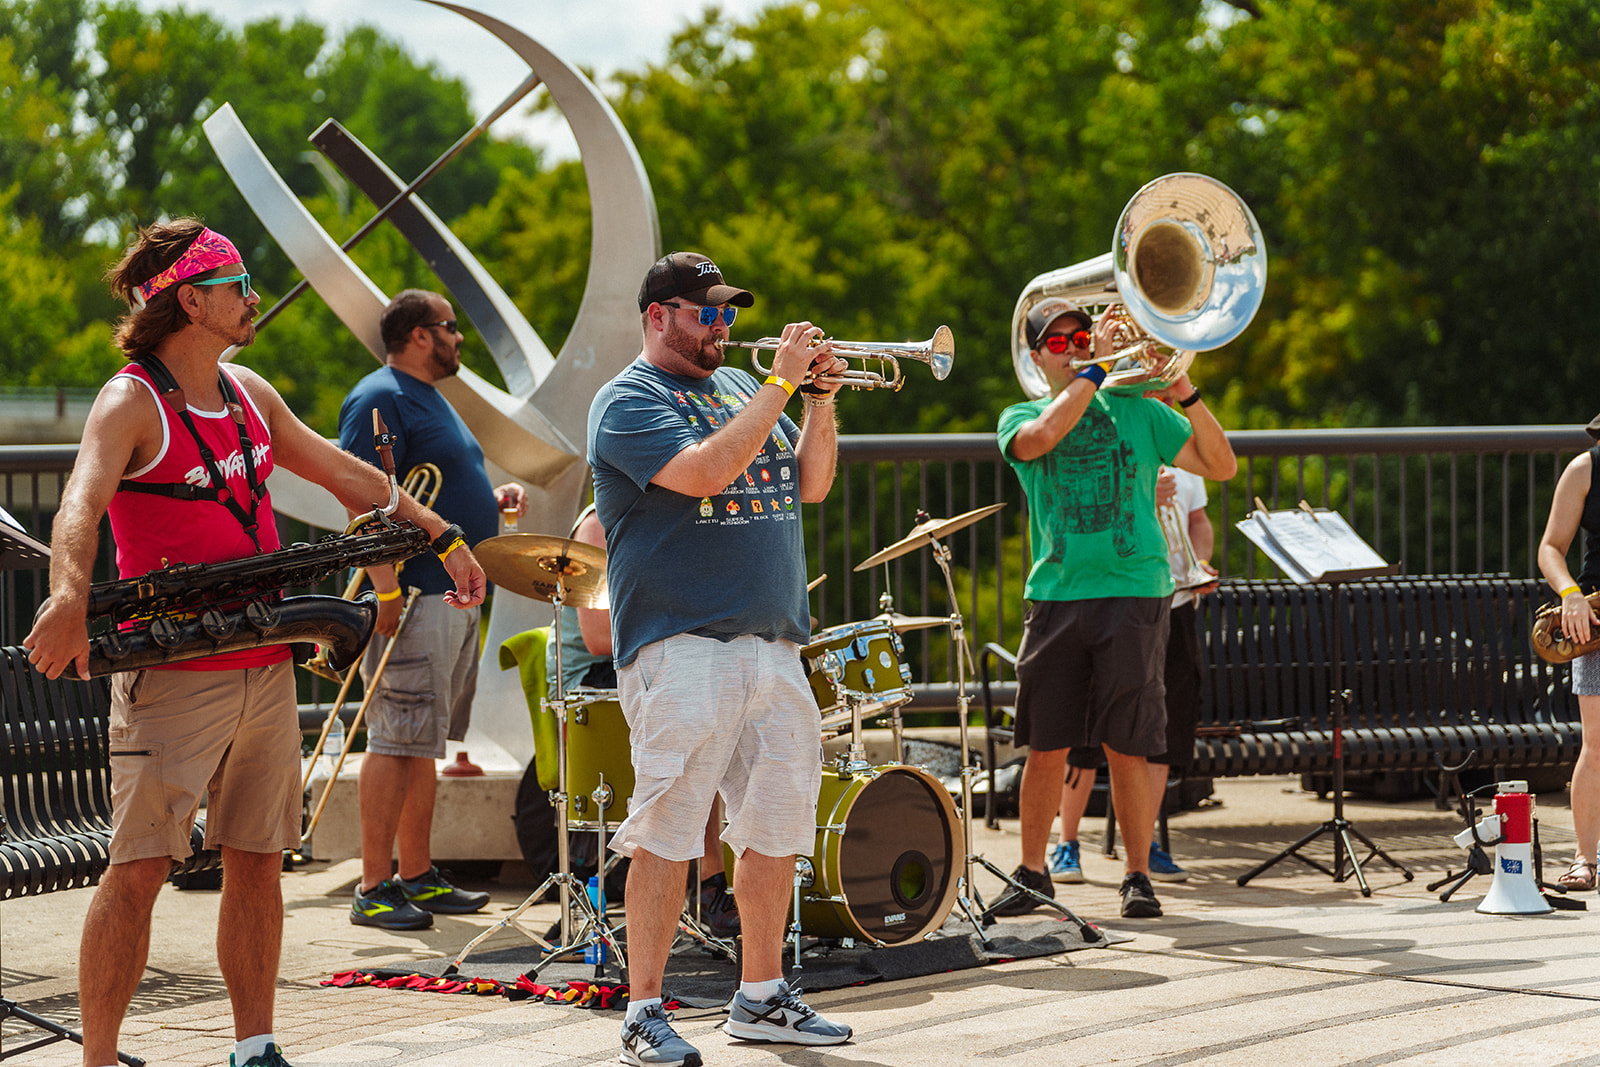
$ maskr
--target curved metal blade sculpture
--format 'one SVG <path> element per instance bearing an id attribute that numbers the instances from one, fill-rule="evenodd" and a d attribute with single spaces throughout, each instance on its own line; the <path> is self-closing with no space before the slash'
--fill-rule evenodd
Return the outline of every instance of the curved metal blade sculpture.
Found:
<path id="1" fill-rule="evenodd" d="M 637 353 L 640 341 L 636 299 L 639 280 L 660 253 L 659 225 L 653 195 L 638 153 L 613 109 L 589 79 L 521 31 L 477 10 L 439 0 L 421 0 L 471 19 L 505 44 L 527 63 L 533 75 L 501 107 L 409 186 L 332 119 L 312 135 L 312 143 L 372 200 L 433 268 L 442 285 L 479 331 L 509 389 L 503 391 L 468 369 L 437 384 L 483 446 L 495 482 L 502 471 L 529 485 L 529 507 L 523 529 L 566 531 L 580 506 L 589 473 L 583 457 L 588 407 L 594 393 Z M 555 358 L 510 298 L 415 192 L 452 154 L 541 82 L 569 123 L 583 162 L 591 203 L 591 254 L 585 292 L 571 332 Z M 230 105 L 224 105 L 202 124 L 216 154 L 249 204 L 300 272 L 357 339 L 381 362 L 384 354 L 377 323 L 388 298 L 307 211 L 259 149 Z M 549 605 L 517 597 L 500 597 L 490 620 L 474 711 L 524 706 L 514 677 L 498 671 L 498 645 L 506 637 L 549 621 Z M 330 493 L 280 469 L 269 481 L 277 511 L 324 528 L 342 529 L 347 517 Z M 531 739 L 520 714 L 474 716 L 473 733 L 487 728 L 493 741 L 521 763 L 531 756 Z"/>

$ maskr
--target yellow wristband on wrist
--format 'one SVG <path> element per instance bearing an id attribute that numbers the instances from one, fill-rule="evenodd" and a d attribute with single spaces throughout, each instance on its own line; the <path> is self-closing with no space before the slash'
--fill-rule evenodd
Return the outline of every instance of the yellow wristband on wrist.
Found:
<path id="1" fill-rule="evenodd" d="M 386 592 L 374 590 L 377 599 L 381 602 L 389 602 L 399 598 L 401 595 L 401 589 L 397 587 L 396 589 Z"/>
<path id="2" fill-rule="evenodd" d="M 1563 599 L 1567 596 L 1573 593 L 1581 593 L 1580 585 L 1574 584 L 1560 591 L 1559 597 Z"/>
<path id="3" fill-rule="evenodd" d="M 774 374 L 767 377 L 762 384 L 765 385 L 776 385 L 784 389 L 788 396 L 791 398 L 796 390 L 797 386 L 786 379 Z"/>
<path id="4" fill-rule="evenodd" d="M 457 536 L 443 551 L 437 552 L 437 557 L 441 562 L 445 561 L 449 554 L 457 549 L 465 546 L 464 538 Z"/>

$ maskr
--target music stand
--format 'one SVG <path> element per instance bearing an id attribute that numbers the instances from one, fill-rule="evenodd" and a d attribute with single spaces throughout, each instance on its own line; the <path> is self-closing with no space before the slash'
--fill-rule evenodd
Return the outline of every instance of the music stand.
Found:
<path id="1" fill-rule="evenodd" d="M 1271 858 L 1237 878 L 1239 887 L 1290 856 L 1342 882 L 1353 874 L 1364 897 L 1372 896 L 1361 864 L 1378 857 L 1402 873 L 1407 882 L 1415 876 L 1375 844 L 1344 816 L 1344 753 L 1342 741 L 1351 693 L 1342 686 L 1343 630 L 1342 589 L 1345 582 L 1393 573 L 1399 568 L 1384 561 L 1334 510 L 1312 507 L 1302 500 L 1298 508 L 1270 512 L 1257 500 L 1257 509 L 1235 526 L 1298 584 L 1320 584 L 1329 586 L 1332 666 L 1330 713 L 1333 738 L 1332 817 Z M 1332 869 L 1298 851 L 1324 834 L 1333 836 L 1334 862 Z M 1356 840 L 1369 850 L 1365 859 L 1358 859 Z"/>

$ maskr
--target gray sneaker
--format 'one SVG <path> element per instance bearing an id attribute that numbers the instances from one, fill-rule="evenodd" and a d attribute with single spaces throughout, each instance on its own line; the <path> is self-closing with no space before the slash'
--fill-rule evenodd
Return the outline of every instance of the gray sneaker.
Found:
<path id="1" fill-rule="evenodd" d="M 672 1017 L 658 1005 L 644 1009 L 639 1019 L 631 1024 L 625 1023 L 622 1030 L 622 1050 L 619 1061 L 639 1067 L 701 1067 L 702 1059 L 698 1050 L 678 1036 L 671 1025 Z"/>
<path id="2" fill-rule="evenodd" d="M 807 1045 L 831 1045 L 845 1042 L 852 1036 L 852 1030 L 849 1026 L 831 1021 L 819 1015 L 799 998 L 802 990 L 780 983 L 778 992 L 763 1002 L 756 1002 L 746 998 L 742 992 L 736 992 L 724 1029 L 729 1035 L 745 1041 L 788 1043 Z"/>

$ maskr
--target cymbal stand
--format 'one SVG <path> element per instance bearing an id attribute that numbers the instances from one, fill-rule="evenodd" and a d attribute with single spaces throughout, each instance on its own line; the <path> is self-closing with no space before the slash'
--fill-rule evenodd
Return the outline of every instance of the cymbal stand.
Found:
<path id="1" fill-rule="evenodd" d="M 556 650 L 556 697 L 543 702 L 557 718 L 558 789 L 549 795 L 557 814 L 558 868 L 508 915 L 476 936 L 462 949 L 442 973 L 447 976 L 458 974 L 460 965 L 476 946 L 506 926 L 514 926 L 522 913 L 542 899 L 549 887 L 558 887 L 561 911 L 559 943 L 555 944 L 516 925 L 516 929 L 541 948 L 544 957 L 525 974 L 531 978 L 555 960 L 584 952 L 592 946 L 605 944 L 625 978 L 627 966 L 625 956 L 616 936 L 617 929 L 606 920 L 604 884 L 606 825 L 603 806 L 598 828 L 601 849 L 597 854 L 597 867 L 600 871 L 598 900 L 591 902 L 585 889 L 571 873 L 568 815 L 567 734 L 568 717 L 561 654 L 562 607 L 565 599 L 565 585 L 558 569 L 552 601 L 555 610 L 552 639 Z M 609 805 L 612 789 L 602 780 L 593 795 L 598 805 L 602 797 Z M 581 924 L 574 930 L 574 909 L 581 914 Z M 597 978 L 605 964 L 596 963 Z"/>
<path id="2" fill-rule="evenodd" d="M 974 864 L 981 865 L 1015 893 L 1029 895 L 1040 905 L 1052 908 L 1078 927 L 1080 935 L 1086 943 L 1103 942 L 1104 936 L 1096 926 L 1082 919 L 1057 901 L 1022 885 L 982 856 L 975 853 L 973 847 L 972 784 L 978 770 L 970 764 L 969 721 L 970 698 L 967 691 L 968 666 L 973 662 L 967 641 L 950 565 L 951 554 L 947 546 L 934 537 L 929 543 L 946 585 L 951 610 L 950 623 L 952 641 L 956 651 L 958 713 L 962 792 L 961 814 L 964 852 L 963 871 L 956 904 L 986 948 L 991 944 L 983 929 L 993 921 L 993 910 L 1007 894 L 1003 892 L 994 904 L 986 906 L 973 880 Z"/>

